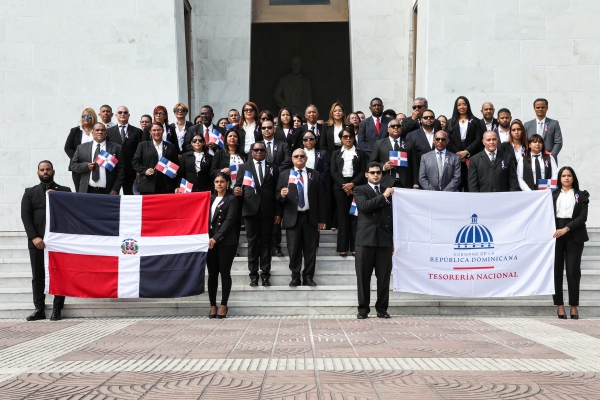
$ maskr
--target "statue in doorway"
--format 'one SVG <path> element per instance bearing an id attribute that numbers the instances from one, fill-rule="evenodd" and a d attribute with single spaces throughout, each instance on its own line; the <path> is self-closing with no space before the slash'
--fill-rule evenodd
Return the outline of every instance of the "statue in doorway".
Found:
<path id="1" fill-rule="evenodd" d="M 302 58 L 295 55 L 292 59 L 292 73 L 281 78 L 278 83 L 273 96 L 279 108 L 289 108 L 293 114 L 298 114 L 303 115 L 307 106 L 312 103 L 312 93 L 310 81 L 300 74 L 302 63 Z"/>

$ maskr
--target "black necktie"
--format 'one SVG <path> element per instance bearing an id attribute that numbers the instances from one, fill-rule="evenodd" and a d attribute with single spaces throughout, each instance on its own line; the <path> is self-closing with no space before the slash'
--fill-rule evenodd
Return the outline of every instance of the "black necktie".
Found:
<path id="1" fill-rule="evenodd" d="M 99 167 L 97 163 L 96 165 L 95 163 L 94 168 L 92 171 L 92 179 L 94 182 L 98 182 L 100 178 L 99 169 Z M 98 156 L 100 152 L 100 145 L 98 142 L 96 149 L 94 153 L 93 161 L 91 162 L 94 162 Z"/>
<path id="2" fill-rule="evenodd" d="M 264 179 L 262 167 L 262 163 L 261 162 L 257 162 L 258 172 L 260 182 L 258 182 L 262 185 Z"/>
<path id="3" fill-rule="evenodd" d="M 377 195 L 381 194 L 379 188 L 379 187 L 377 184 L 375 187 L 375 191 Z"/>
<path id="4" fill-rule="evenodd" d="M 120 134 L 122 142 L 122 144 L 125 140 L 125 133 L 124 126 L 121 125 L 120 128 L 121 128 L 120 130 Z"/>
<path id="5" fill-rule="evenodd" d="M 400 151 L 400 148 L 398 144 L 397 139 L 395 139 L 394 142 L 394 151 Z"/>
<path id="6" fill-rule="evenodd" d="M 542 180 L 541 173 L 541 168 L 539 160 L 539 154 L 534 156 L 535 158 L 535 168 L 536 184 L 541 178 Z"/>

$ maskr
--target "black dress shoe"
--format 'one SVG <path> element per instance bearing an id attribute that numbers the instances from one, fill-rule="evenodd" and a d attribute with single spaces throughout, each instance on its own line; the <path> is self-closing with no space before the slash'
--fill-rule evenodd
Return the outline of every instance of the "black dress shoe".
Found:
<path id="1" fill-rule="evenodd" d="M 27 321 L 33 321 L 42 320 L 46 319 L 46 316 L 44 310 L 36 309 L 31 315 L 26 318 Z"/>
<path id="2" fill-rule="evenodd" d="M 254 287 L 257 286 L 258 286 L 258 278 L 250 278 L 250 286 Z"/>
<path id="3" fill-rule="evenodd" d="M 51 316 L 50 320 L 53 321 L 57 321 L 62 319 L 61 312 L 62 311 L 58 309 L 54 309 Z"/>
<path id="4" fill-rule="evenodd" d="M 363 312 L 358 312 L 357 317 L 357 319 L 366 319 L 368 318 L 368 314 Z"/>
<path id="5" fill-rule="evenodd" d="M 282 252 L 280 247 L 275 247 L 277 248 L 273 248 L 272 253 L 273 256 L 279 257 L 283 257 L 285 256 L 283 252 Z"/>
<path id="6" fill-rule="evenodd" d="M 558 313 L 558 311 L 557 309 L 557 314 L 559 319 L 567 319 L 567 315 L 566 314 L 562 314 L 562 315 Z"/>
<path id="7" fill-rule="evenodd" d="M 300 279 L 292 279 L 289 284 L 290 287 L 294 287 L 301 286 L 301 282 Z"/>
<path id="8" fill-rule="evenodd" d="M 387 311 L 382 311 L 384 312 L 377 312 L 377 317 L 380 318 L 391 318 L 389 314 L 388 315 Z"/>
<path id="9" fill-rule="evenodd" d="M 262 286 L 271 286 L 269 279 L 262 279 Z"/>
<path id="10" fill-rule="evenodd" d="M 303 285 L 306 286 L 317 286 L 316 282 L 310 278 L 308 278 L 304 280 Z"/>
<path id="11" fill-rule="evenodd" d="M 571 314 L 570 317 L 571 319 L 575 319 L 577 320 L 579 319 L 579 315 L 577 314 Z M 566 315 L 565 318 L 566 320 Z"/>

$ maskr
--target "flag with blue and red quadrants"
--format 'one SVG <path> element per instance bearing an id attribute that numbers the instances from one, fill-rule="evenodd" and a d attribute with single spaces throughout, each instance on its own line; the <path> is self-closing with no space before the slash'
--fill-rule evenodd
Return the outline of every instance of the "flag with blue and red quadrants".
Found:
<path id="1" fill-rule="evenodd" d="M 45 244 L 46 293 L 74 297 L 101 298 L 173 298 L 203 294 L 206 260 L 209 239 L 208 228 L 210 201 L 210 192 L 198 192 L 179 197 L 175 203 L 171 194 L 148 196 L 115 196 L 54 192 L 47 196 L 47 222 L 44 240 Z"/>

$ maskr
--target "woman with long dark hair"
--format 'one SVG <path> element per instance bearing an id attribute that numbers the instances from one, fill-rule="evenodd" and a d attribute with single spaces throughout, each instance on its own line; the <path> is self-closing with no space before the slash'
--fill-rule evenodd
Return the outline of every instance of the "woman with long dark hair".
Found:
<path id="1" fill-rule="evenodd" d="M 246 159 L 241 153 L 242 149 L 242 144 L 239 143 L 238 131 L 234 126 L 226 132 L 224 140 L 225 144 L 224 148 L 217 150 L 213 158 L 211 172 L 212 177 L 214 178 L 221 172 L 231 175 L 231 166 L 236 166 L 245 163 Z M 235 181 L 236 180 L 230 179 L 234 185 Z"/>
<path id="2" fill-rule="evenodd" d="M 293 127 L 294 129 L 298 129 L 302 126 L 304 122 L 303 118 L 300 114 L 296 114 L 292 116 Z"/>
<path id="3" fill-rule="evenodd" d="M 191 141 L 192 151 L 187 152 L 182 155 L 180 168 L 178 172 L 178 181 L 180 184 L 182 178 L 193 184 L 192 192 L 206 191 L 210 191 L 213 185 L 211 183 L 212 178 L 210 173 L 211 171 L 213 156 L 204 152 L 205 140 L 201 132 L 197 132 L 193 137 Z M 177 187 L 174 193 L 179 193 L 179 187 Z"/>
<path id="4" fill-rule="evenodd" d="M 475 117 L 472 112 L 469 100 L 465 96 L 460 96 L 455 100 L 452 116 L 447 125 L 447 131 L 452 147 L 450 150 L 461 158 L 461 183 L 458 190 L 468 191 L 468 159 L 482 150 L 483 146 L 482 139 L 484 134 L 479 130 L 480 124 L 479 119 Z"/>
<path id="5" fill-rule="evenodd" d="M 555 160 L 551 155 L 546 153 L 544 140 L 539 134 L 534 134 L 528 140 L 528 148 L 525 156 L 520 159 L 517 165 L 517 174 L 520 187 L 522 191 L 527 191 L 538 190 L 538 179 L 552 179 L 556 180 L 558 167 Z"/>
<path id="6" fill-rule="evenodd" d="M 580 189 L 577 177 L 573 169 L 567 166 L 560 169 L 558 173 L 557 189 L 553 192 L 553 202 L 557 229 L 553 236 L 556 240 L 555 251 L 554 277 L 555 285 L 554 303 L 557 307 L 558 318 L 567 319 L 564 308 L 563 293 L 563 270 L 566 269 L 571 319 L 579 319 L 578 309 L 581 272 L 581 261 L 584 245 L 589 239 L 585 223 L 588 215 L 589 193 Z"/>
<path id="7" fill-rule="evenodd" d="M 510 134 L 508 142 L 502 143 L 497 146 L 504 152 L 513 152 L 515 156 L 515 162 L 517 163 L 526 155 L 527 149 L 527 142 L 526 131 L 522 122 L 518 119 L 515 119 L 511 122 L 509 130 Z"/>
<path id="8" fill-rule="evenodd" d="M 277 136 L 281 132 L 285 138 L 285 142 L 288 143 L 294 132 L 294 125 L 291 112 L 288 108 L 282 108 L 279 112 L 277 120 L 278 120 L 278 126 L 277 130 L 275 134 Z"/>

